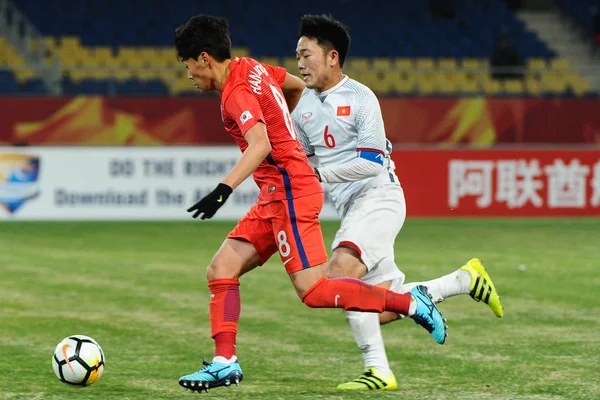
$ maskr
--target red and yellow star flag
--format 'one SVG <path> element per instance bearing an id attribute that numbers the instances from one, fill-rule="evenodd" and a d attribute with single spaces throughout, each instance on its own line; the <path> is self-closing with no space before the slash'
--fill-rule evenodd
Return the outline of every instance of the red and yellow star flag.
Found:
<path id="1" fill-rule="evenodd" d="M 350 114 L 350 106 L 338 106 L 337 109 L 337 116 L 349 116 Z"/>

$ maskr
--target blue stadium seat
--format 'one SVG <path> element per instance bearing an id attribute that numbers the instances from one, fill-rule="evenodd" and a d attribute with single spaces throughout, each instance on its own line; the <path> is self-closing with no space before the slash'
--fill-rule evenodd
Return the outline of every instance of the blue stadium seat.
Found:
<path id="1" fill-rule="evenodd" d="M 109 80 L 83 79 L 79 85 L 79 93 L 83 94 L 96 95 L 103 95 L 112 94 L 113 88 L 115 84 L 113 81 Z"/>
<path id="2" fill-rule="evenodd" d="M 5 70 L 0 70 L 0 94 L 13 94 L 19 92 L 19 88 L 17 83 L 11 71 Z"/>
<path id="3" fill-rule="evenodd" d="M 27 81 L 22 85 L 21 90 L 22 93 L 31 94 L 43 94 L 47 93 L 47 89 L 43 81 L 39 78 L 34 78 Z"/>
<path id="4" fill-rule="evenodd" d="M 169 91 L 162 81 L 155 79 L 150 80 L 146 81 L 142 81 L 137 79 L 130 79 L 125 81 L 118 87 L 117 92 L 118 94 L 155 95 L 167 95 Z"/>
<path id="5" fill-rule="evenodd" d="M 79 92 L 79 85 L 75 84 L 72 80 L 68 78 L 64 78 L 62 81 L 62 86 L 63 94 L 69 96 L 77 95 Z"/>

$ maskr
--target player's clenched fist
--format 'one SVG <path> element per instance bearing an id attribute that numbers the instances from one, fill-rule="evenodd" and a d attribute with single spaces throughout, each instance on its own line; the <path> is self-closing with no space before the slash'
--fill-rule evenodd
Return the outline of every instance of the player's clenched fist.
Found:
<path id="1" fill-rule="evenodd" d="M 224 183 L 219 183 L 215 190 L 204 197 L 194 205 L 186 210 L 193 214 L 193 218 L 196 218 L 202 214 L 201 219 L 203 220 L 212 218 L 217 211 L 225 202 L 232 192 L 232 188 Z"/>

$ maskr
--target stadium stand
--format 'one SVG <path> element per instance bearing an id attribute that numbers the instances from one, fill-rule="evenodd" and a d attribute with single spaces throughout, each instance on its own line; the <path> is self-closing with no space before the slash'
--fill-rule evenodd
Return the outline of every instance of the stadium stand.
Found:
<path id="1" fill-rule="evenodd" d="M 78 0 L 19 0 L 18 6 L 41 32 L 50 54 L 55 54 L 63 68 L 63 94 L 133 94 L 138 95 L 189 94 L 191 88 L 175 55 L 172 44 L 174 29 L 193 14 L 204 13 L 224 16 L 229 18 L 236 56 L 250 55 L 266 63 L 284 65 L 292 74 L 297 71 L 294 55 L 295 29 L 302 13 L 330 13 L 350 26 L 353 39 L 351 54 L 344 71 L 368 85 L 380 94 L 423 95 L 574 95 L 586 94 L 590 84 L 569 69 L 568 60 L 561 59 L 498 0 L 457 0 L 455 17 L 451 19 L 432 19 L 427 1 L 395 0 L 373 0 L 368 7 L 360 0 L 309 0 L 286 4 L 284 9 L 277 0 L 262 0 L 259 7 L 242 6 L 235 2 L 180 0 L 176 6 L 166 1 L 110 0 L 101 2 Z M 521 58 L 526 59 L 529 69 L 523 81 L 500 82 L 491 78 L 488 60 L 499 37 L 509 37 Z M 34 76 L 24 70 L 19 70 L 14 84 L 2 85 L 2 92 L 28 87 L 33 94 L 40 89 L 39 83 L 24 83 Z M 17 55 L 4 42 L 0 42 L 0 63 Z M 54 63 L 54 56 L 48 56 L 47 63 Z M 276 16 L 263 10 L 275 10 Z"/>
<path id="2" fill-rule="evenodd" d="M 355 0 L 310 0 L 286 4 L 284 9 L 278 0 L 262 0 L 258 9 L 249 16 L 248 9 L 235 2 L 224 2 L 185 0 L 177 1 L 177 7 L 166 1 L 106 1 L 100 2 L 69 0 L 56 0 L 50 3 L 37 0 L 19 0 L 19 7 L 43 33 L 54 37 L 79 36 L 84 46 L 111 46 L 115 49 L 122 46 L 172 46 L 173 29 L 195 13 L 206 13 L 225 16 L 230 20 L 234 44 L 252 49 L 253 56 L 287 56 L 292 54 L 296 28 L 300 16 L 305 13 L 332 13 L 351 27 L 353 36 L 353 54 L 357 57 L 387 57 L 391 55 L 402 57 L 487 57 L 491 52 L 496 37 L 508 30 L 520 53 L 535 57 L 552 57 L 556 55 L 526 29 L 523 24 L 497 0 L 460 0 L 454 20 L 431 20 L 427 1 L 398 0 L 394 1 L 377 0 L 369 2 L 369 7 L 364 7 L 364 2 Z M 263 10 L 273 10 L 279 13 L 275 16 Z"/>

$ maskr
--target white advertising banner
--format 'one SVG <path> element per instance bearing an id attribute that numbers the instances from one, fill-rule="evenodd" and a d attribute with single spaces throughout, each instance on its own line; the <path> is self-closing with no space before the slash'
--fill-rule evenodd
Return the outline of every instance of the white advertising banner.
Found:
<path id="1" fill-rule="evenodd" d="M 186 209 L 215 188 L 240 157 L 241 153 L 237 147 L 217 147 L 94 147 L 0 147 L 0 220 L 159 220 L 192 219 Z M 256 201 L 259 189 L 250 177 L 235 190 L 227 202 L 217 213 L 213 219 L 239 219 Z M 326 195 L 326 203 L 321 214 L 321 219 L 338 219 L 335 209 Z"/>

